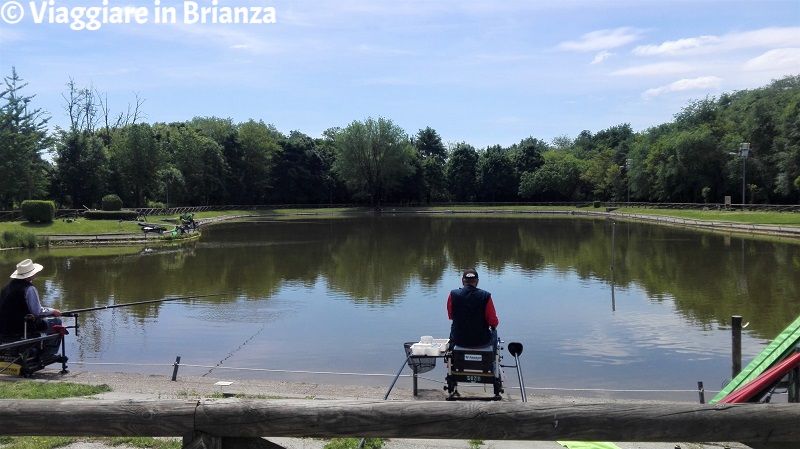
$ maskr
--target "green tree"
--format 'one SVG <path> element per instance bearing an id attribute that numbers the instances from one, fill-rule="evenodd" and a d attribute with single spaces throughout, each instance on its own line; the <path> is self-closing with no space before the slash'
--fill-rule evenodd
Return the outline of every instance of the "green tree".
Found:
<path id="1" fill-rule="evenodd" d="M 518 190 L 518 183 L 510 153 L 498 145 L 488 147 L 484 152 L 479 155 L 476 173 L 477 175 L 476 179 L 479 187 L 479 195 L 481 200 L 490 202 L 501 201 L 515 201 Z"/>
<path id="2" fill-rule="evenodd" d="M 640 201 L 657 201 L 656 178 L 656 172 L 661 163 L 661 159 L 657 149 L 661 138 L 671 132 L 672 126 L 668 124 L 664 124 L 651 128 L 644 132 L 637 134 L 633 140 L 629 154 L 631 160 L 628 177 L 632 197 Z"/>
<path id="3" fill-rule="evenodd" d="M 582 185 L 581 174 L 585 169 L 586 162 L 581 161 L 571 154 L 560 151 L 550 151 L 543 155 L 545 162 L 536 172 L 525 172 L 521 177 L 519 191 L 519 197 L 526 199 L 536 199 L 542 201 L 574 201 L 583 199 L 581 189 Z"/>
<path id="4" fill-rule="evenodd" d="M 246 204 L 263 204 L 267 203 L 273 184 L 273 167 L 283 154 L 279 141 L 284 140 L 283 136 L 271 125 L 267 125 L 262 121 L 249 120 L 248 122 L 243 123 L 238 126 L 238 140 L 241 150 L 241 183 L 247 186 L 246 196 L 241 199 Z M 279 170 L 274 175 L 279 176 Z"/>
<path id="5" fill-rule="evenodd" d="M 592 140 L 596 149 L 609 148 L 614 151 L 614 158 L 616 165 L 623 165 L 629 149 L 630 142 L 634 137 L 634 133 L 630 125 L 626 123 L 608 128 L 600 131 L 593 136 Z"/>
<path id="6" fill-rule="evenodd" d="M 248 188 L 245 183 L 246 163 L 239 137 L 237 127 L 230 118 L 224 119 L 216 117 L 194 117 L 189 124 L 196 129 L 200 135 L 210 138 L 218 144 L 222 150 L 226 168 L 223 179 L 224 189 L 226 197 L 223 201 L 232 204 L 237 204 L 247 197 Z"/>
<path id="7" fill-rule="evenodd" d="M 573 145 L 573 139 L 566 135 L 561 135 L 556 137 L 551 141 L 551 145 L 554 149 L 566 151 L 570 149 Z"/>
<path id="8" fill-rule="evenodd" d="M 702 188 L 701 193 L 704 203 L 708 203 L 711 197 L 711 188 L 707 186 Z"/>
<path id="9" fill-rule="evenodd" d="M 351 201 L 346 185 L 339 177 L 337 173 L 333 170 L 333 165 L 335 161 L 337 152 L 336 147 L 335 137 L 342 129 L 335 126 L 324 131 L 322 137 L 315 139 L 317 151 L 325 165 L 325 187 L 328 197 L 327 202 L 332 203 L 343 203 Z"/>
<path id="10" fill-rule="evenodd" d="M 412 173 L 412 147 L 405 132 L 390 120 L 381 117 L 377 120 L 369 118 L 363 122 L 355 121 L 335 135 L 336 159 L 332 168 L 356 195 L 367 198 L 372 206 L 379 205 L 385 194 L 394 190 L 404 178 Z"/>
<path id="11" fill-rule="evenodd" d="M 57 168 L 54 175 L 53 194 L 64 206 L 79 208 L 84 206 L 96 208 L 103 196 L 107 193 L 110 174 L 108 155 L 101 139 L 89 132 L 72 129 L 68 131 L 60 130 L 55 149 L 54 162 Z"/>
<path id="12" fill-rule="evenodd" d="M 226 198 L 225 185 L 226 165 L 221 146 L 214 140 L 209 137 L 202 135 L 193 127 L 182 124 L 178 124 L 159 131 L 158 136 L 161 143 L 168 152 L 169 163 L 158 176 L 166 190 L 164 197 L 169 196 L 171 205 L 201 206 L 199 205 L 225 204 Z"/>
<path id="13" fill-rule="evenodd" d="M 425 202 L 438 201 L 444 201 L 448 199 L 445 176 L 445 167 L 447 152 L 441 138 L 436 131 L 429 127 L 418 132 L 414 141 L 414 145 L 418 152 L 421 159 L 419 170 L 421 174 L 423 182 L 423 194 Z"/>
<path id="14" fill-rule="evenodd" d="M 583 160 L 588 160 L 592 158 L 597 150 L 593 134 L 587 130 L 583 130 L 579 134 L 573 141 L 571 146 L 566 149 L 577 158 Z"/>
<path id="15" fill-rule="evenodd" d="M 673 191 L 674 197 L 677 201 L 681 201 L 699 203 L 702 199 L 702 189 L 709 186 L 713 192 L 722 190 L 724 173 L 724 162 L 728 153 L 721 150 L 718 139 L 714 135 L 712 128 L 708 125 L 696 127 L 691 131 L 681 132 L 673 136 L 672 144 L 675 150 L 673 161 L 680 166 L 674 170 L 679 173 L 681 186 Z"/>
<path id="16" fill-rule="evenodd" d="M 534 172 L 544 164 L 544 159 L 542 155 L 550 149 L 548 145 L 543 141 L 529 136 L 528 138 L 521 140 L 519 144 L 516 144 L 511 147 L 511 151 L 515 170 L 518 177 L 527 172 Z"/>
<path id="17" fill-rule="evenodd" d="M 600 151 L 596 152 L 591 160 L 587 170 L 583 173 L 582 178 L 592 186 L 593 198 L 601 200 L 608 200 L 615 199 L 616 192 L 615 187 L 617 183 L 616 177 L 621 175 L 619 167 L 615 165 L 613 158 L 613 151 L 607 148 Z"/>
<path id="18" fill-rule="evenodd" d="M 418 151 L 422 159 L 434 158 L 437 159 L 443 163 L 446 158 L 446 149 L 440 137 L 436 131 L 430 127 L 425 127 L 427 128 L 419 130 L 413 142 Z"/>
<path id="19" fill-rule="evenodd" d="M 314 139 L 298 131 L 292 131 L 287 139 L 281 141 L 281 150 L 277 155 L 274 171 L 275 184 L 270 195 L 271 202 L 285 204 L 319 204 L 329 201 L 330 195 L 330 178 L 329 173 L 331 162 L 322 149 Z"/>
<path id="20" fill-rule="evenodd" d="M 387 195 L 388 202 L 399 203 L 408 203 L 417 204 L 426 201 L 426 195 L 425 191 L 426 187 L 423 168 L 422 164 L 423 162 L 417 150 L 412 145 L 410 148 L 412 154 L 409 164 L 411 168 L 406 176 L 405 175 L 397 187 L 391 194 Z"/>
<path id="21" fill-rule="evenodd" d="M 127 125 L 113 134 L 110 152 L 110 163 L 114 179 L 119 187 L 115 189 L 126 204 L 131 204 L 137 207 L 146 207 L 148 200 L 154 200 L 162 189 L 164 180 L 159 179 L 159 174 L 166 164 L 166 154 L 162 145 L 157 143 L 153 130 L 149 124 Z"/>
<path id="22" fill-rule="evenodd" d="M 776 164 L 778 171 L 775 181 L 775 193 L 795 204 L 800 198 L 800 193 L 797 188 L 793 188 L 793 180 L 800 176 L 800 90 L 798 86 L 800 82 L 800 76 L 794 78 L 790 77 L 775 83 L 776 87 L 784 87 L 786 99 L 785 105 L 779 109 L 780 113 L 778 120 L 779 135 L 774 142 Z"/>
<path id="23" fill-rule="evenodd" d="M 473 201 L 477 192 L 476 184 L 477 178 L 477 167 L 479 156 L 475 148 L 463 142 L 456 145 L 449 155 L 446 166 L 446 174 L 448 190 L 455 201 L 460 202 Z"/>
<path id="24" fill-rule="evenodd" d="M 422 160 L 420 169 L 424 180 L 424 191 L 423 195 L 426 202 L 436 202 L 447 201 L 449 197 L 447 189 L 446 170 L 446 165 L 436 158 L 427 158 Z"/>
<path id="25" fill-rule="evenodd" d="M 51 146 L 51 140 L 47 135 L 46 126 L 49 119 L 41 109 L 29 107 L 34 96 L 21 95 L 21 90 L 27 86 L 12 67 L 12 74 L 4 79 L 4 86 L 0 92 L 0 115 L 0 207 L 9 208 L 25 199 L 31 199 L 45 195 L 48 165 L 40 155 Z"/>
<path id="26" fill-rule="evenodd" d="M 800 177 L 800 101 L 798 101 L 795 107 L 792 108 L 793 112 L 791 117 L 786 117 L 786 131 L 781 141 L 778 145 L 780 149 L 776 155 L 779 172 L 776 177 L 775 186 L 775 192 L 794 203 L 798 202 L 798 190 L 794 181 Z"/>

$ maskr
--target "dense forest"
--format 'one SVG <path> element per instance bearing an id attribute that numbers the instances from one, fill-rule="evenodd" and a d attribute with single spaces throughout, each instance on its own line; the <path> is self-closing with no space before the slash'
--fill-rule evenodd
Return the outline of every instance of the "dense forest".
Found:
<path id="1" fill-rule="evenodd" d="M 106 96 L 90 87 L 78 87 L 70 79 L 63 95 L 70 128 L 48 128 L 50 113 L 35 107 L 35 94 L 27 94 L 25 81 L 13 70 L 0 89 L 0 209 L 16 208 L 25 199 L 52 199 L 60 208 L 96 208 L 106 194 L 117 194 L 127 207 L 356 203 L 376 205 L 388 203 L 422 204 L 448 202 L 531 202 L 610 201 L 718 203 L 730 195 L 735 203 L 750 203 L 795 204 L 800 200 L 800 75 L 779 79 L 762 88 L 732 92 L 691 102 L 674 115 L 674 120 L 637 133 L 626 123 L 596 132 L 584 131 L 574 138 L 562 136 L 548 142 L 530 136 L 507 148 L 499 145 L 478 149 L 466 142 L 446 144 L 431 126 L 411 135 L 387 118 L 368 118 L 326 130 L 319 138 L 295 130 L 285 135 L 271 125 L 252 119 L 241 124 L 220 117 L 198 117 L 178 123 L 145 123 L 140 98 L 122 114 L 111 114 Z M 749 153 L 741 150 L 743 141 L 749 143 Z"/>

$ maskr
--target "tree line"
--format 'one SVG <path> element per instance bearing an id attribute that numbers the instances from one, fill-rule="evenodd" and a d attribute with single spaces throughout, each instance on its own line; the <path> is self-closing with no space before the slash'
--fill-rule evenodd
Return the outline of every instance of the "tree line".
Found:
<path id="1" fill-rule="evenodd" d="M 63 95 L 69 127 L 48 129 L 49 113 L 35 107 L 35 95 L 25 95 L 26 84 L 13 67 L 0 92 L 0 208 L 13 209 L 26 199 L 52 199 L 61 208 L 96 208 L 105 194 L 117 194 L 127 207 L 358 203 L 376 206 L 385 203 L 429 204 L 434 202 L 609 201 L 720 203 L 729 195 L 735 203 L 793 204 L 800 200 L 800 75 L 786 77 L 761 88 L 733 92 L 690 102 L 668 122 L 637 133 L 626 123 L 597 132 L 583 131 L 576 137 L 560 136 L 549 142 L 530 136 L 508 147 L 497 145 L 479 149 L 466 142 L 444 143 L 434 128 L 426 127 L 411 135 L 386 117 L 368 118 L 326 130 L 319 138 L 296 131 L 284 134 L 259 119 L 236 124 L 230 118 L 198 117 L 179 123 L 146 123 L 140 98 L 124 112 L 112 114 L 107 97 L 92 87 L 79 87 L 70 79 Z M 741 142 L 751 144 L 746 158 L 741 150 Z"/>

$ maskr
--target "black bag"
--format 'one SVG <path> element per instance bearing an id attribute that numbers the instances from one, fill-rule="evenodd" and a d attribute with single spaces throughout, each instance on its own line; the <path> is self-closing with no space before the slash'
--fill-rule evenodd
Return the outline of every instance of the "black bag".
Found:
<path id="1" fill-rule="evenodd" d="M 48 325 L 44 318 L 39 317 L 35 317 L 33 324 L 33 332 L 42 332 L 47 330 L 48 329 Z"/>

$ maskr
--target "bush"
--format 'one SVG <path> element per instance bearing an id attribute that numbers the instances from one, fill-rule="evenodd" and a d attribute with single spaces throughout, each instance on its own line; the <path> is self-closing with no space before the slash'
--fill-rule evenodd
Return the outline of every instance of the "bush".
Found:
<path id="1" fill-rule="evenodd" d="M 134 210 L 106 211 L 91 210 L 84 212 L 84 216 L 86 219 L 99 220 L 116 220 L 135 221 L 139 214 Z"/>
<path id="2" fill-rule="evenodd" d="M 0 237 L 0 247 L 5 248 L 35 248 L 41 245 L 48 246 L 49 240 L 45 237 L 37 237 L 34 233 L 25 231 L 4 231 Z"/>
<path id="3" fill-rule="evenodd" d="M 121 199 L 118 195 L 114 194 L 110 194 L 103 197 L 101 201 L 101 209 L 104 211 L 119 211 L 122 209 L 123 203 Z"/>
<path id="4" fill-rule="evenodd" d="M 39 222 L 44 223 L 50 223 L 53 221 L 55 214 L 55 205 L 53 201 L 41 200 L 27 200 L 22 202 L 21 207 L 21 211 L 23 216 L 28 222 L 35 223 Z"/>
<path id="5" fill-rule="evenodd" d="M 594 201 L 593 202 L 593 207 L 596 208 L 600 208 L 601 206 L 601 201 L 596 200 Z"/>

